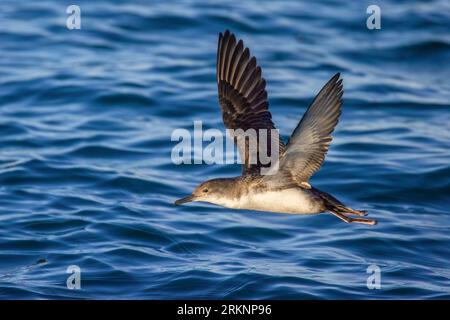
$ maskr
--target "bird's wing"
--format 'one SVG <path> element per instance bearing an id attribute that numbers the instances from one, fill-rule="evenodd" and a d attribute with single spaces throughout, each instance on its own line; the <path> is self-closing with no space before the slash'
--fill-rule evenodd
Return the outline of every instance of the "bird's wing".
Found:
<path id="1" fill-rule="evenodd" d="M 342 80 L 337 72 L 320 91 L 307 110 L 288 141 L 285 152 L 281 157 L 278 169 L 282 176 L 301 185 L 310 186 L 307 182 L 314 173 L 320 169 L 332 139 L 331 135 L 338 122 L 341 111 L 343 88 Z"/>
<path id="2" fill-rule="evenodd" d="M 267 155 L 270 156 L 271 142 L 279 147 L 279 155 L 284 151 L 284 145 L 280 140 L 277 131 L 272 121 L 272 116 L 268 109 L 268 100 L 265 80 L 261 75 L 261 68 L 257 65 L 256 58 L 251 56 L 249 49 L 245 47 L 242 40 L 236 41 L 235 35 L 226 30 L 224 34 L 219 34 L 217 54 L 217 75 L 218 95 L 224 123 L 227 129 L 242 129 L 245 133 L 249 129 L 254 129 L 258 135 L 258 129 L 267 129 Z M 243 175 L 250 174 L 259 174 L 260 170 L 263 165 L 260 160 L 258 149 L 261 142 L 257 137 L 257 146 L 249 143 L 250 139 L 241 134 L 235 134 L 234 139 L 240 152 L 243 168 Z"/>

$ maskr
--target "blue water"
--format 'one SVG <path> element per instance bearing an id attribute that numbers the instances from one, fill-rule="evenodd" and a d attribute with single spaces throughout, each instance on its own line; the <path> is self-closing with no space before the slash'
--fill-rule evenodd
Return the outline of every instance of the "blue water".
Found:
<path id="1" fill-rule="evenodd" d="M 450 81 L 450 6 L 447 1 L 375 1 L 381 8 L 381 30 L 366 29 L 366 7 L 374 1 L 230 1 L 222 4 L 205 1 L 75 1 L 81 8 L 81 30 L 66 29 L 66 1 L 1 1 L 0 13 L 0 299 L 52 299 L 75 298 L 106 299 L 233 298 L 266 299 L 395 299 L 450 298 Z M 193 129 L 193 120 L 203 120 L 205 127 L 223 129 L 215 85 L 215 58 L 218 33 L 228 28 L 244 39 L 258 59 L 267 82 L 272 115 L 284 138 L 288 137 L 315 94 L 334 73 L 341 72 L 345 83 L 344 110 L 325 164 L 311 182 L 354 208 L 365 209 L 380 223 L 375 227 L 345 223 L 330 215 L 302 216 L 231 210 L 200 203 L 176 208 L 172 201 L 189 193 L 195 185 L 206 179 L 240 174 L 239 165 L 174 165 L 171 160 L 171 132 L 177 128 Z M 381 289 L 368 290 L 366 268 L 375 263 L 381 270 Z M 81 289 L 69 290 L 66 286 L 68 265 L 81 267 Z"/>

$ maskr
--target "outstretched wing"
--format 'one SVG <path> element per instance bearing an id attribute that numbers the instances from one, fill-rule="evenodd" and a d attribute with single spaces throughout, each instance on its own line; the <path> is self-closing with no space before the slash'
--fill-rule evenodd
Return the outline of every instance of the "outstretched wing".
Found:
<path id="1" fill-rule="evenodd" d="M 331 135 L 338 122 L 341 111 L 343 91 L 343 87 L 342 80 L 339 73 L 332 77 L 315 98 L 292 134 L 286 147 L 286 151 L 280 160 L 279 168 L 280 172 L 285 178 L 289 178 L 297 183 L 308 186 L 307 182 L 314 173 L 320 169 L 332 139 Z"/>
<path id="2" fill-rule="evenodd" d="M 239 150 L 243 166 L 243 174 L 259 174 L 262 164 L 258 150 L 261 140 L 258 134 L 260 129 L 267 129 L 267 156 L 271 156 L 271 142 L 278 144 L 280 155 L 284 150 L 284 145 L 279 139 L 278 133 L 272 121 L 272 116 L 268 109 L 268 100 L 265 80 L 261 75 L 261 68 L 257 65 L 256 58 L 251 56 L 249 49 L 245 48 L 242 40 L 236 41 L 235 35 L 226 30 L 224 34 L 220 33 L 219 37 L 217 55 L 217 73 L 218 95 L 225 127 L 233 130 L 242 129 L 245 133 L 249 129 L 254 129 L 257 134 L 257 145 L 252 144 L 250 139 L 241 134 L 236 134 L 234 138 Z"/>

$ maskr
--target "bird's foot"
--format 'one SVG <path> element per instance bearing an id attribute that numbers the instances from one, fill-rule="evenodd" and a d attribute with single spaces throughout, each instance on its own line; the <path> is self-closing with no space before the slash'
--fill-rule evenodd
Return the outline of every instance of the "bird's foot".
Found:
<path id="1" fill-rule="evenodd" d="M 349 209 L 347 213 L 346 211 L 346 213 L 359 216 L 367 216 L 368 214 L 368 212 L 364 210 L 356 210 L 350 209 L 350 211 Z"/>
<path id="2" fill-rule="evenodd" d="M 377 223 L 377 221 L 372 219 L 362 218 L 355 218 L 349 217 L 341 213 L 330 211 L 331 213 L 340 219 L 347 223 L 357 223 L 371 225 L 376 225 Z"/>

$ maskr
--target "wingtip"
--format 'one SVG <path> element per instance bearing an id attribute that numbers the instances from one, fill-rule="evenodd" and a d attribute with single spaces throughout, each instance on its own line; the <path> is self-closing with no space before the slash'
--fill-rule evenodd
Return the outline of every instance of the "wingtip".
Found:
<path id="1" fill-rule="evenodd" d="M 331 89 L 332 88 L 339 87 L 339 88 L 342 92 L 343 88 L 343 79 L 339 76 L 341 76 L 340 72 L 338 72 L 332 77 L 331 77 L 322 89 L 323 90 L 325 89 L 326 91 Z"/>
<path id="2" fill-rule="evenodd" d="M 219 32 L 219 42 L 221 39 L 225 39 L 223 40 L 230 38 L 228 37 L 235 35 L 228 30 L 230 29 L 227 29 L 223 32 Z"/>
<path id="3" fill-rule="evenodd" d="M 337 72 L 330 80 L 329 82 L 331 85 L 339 87 L 339 90 L 342 91 L 343 91 L 343 79 L 340 72 Z"/>
<path id="4" fill-rule="evenodd" d="M 341 77 L 336 83 L 336 84 L 339 88 L 342 92 L 343 90 L 343 80 Z"/>

